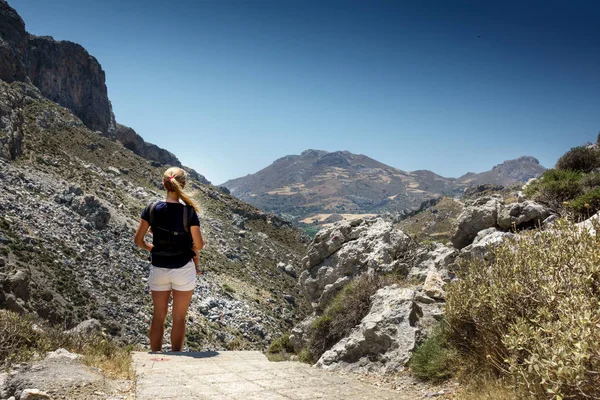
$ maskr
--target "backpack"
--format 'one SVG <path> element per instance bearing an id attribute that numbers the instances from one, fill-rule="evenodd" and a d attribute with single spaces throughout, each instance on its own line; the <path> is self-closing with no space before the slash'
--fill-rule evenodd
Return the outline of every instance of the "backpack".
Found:
<path id="1" fill-rule="evenodd" d="M 149 223 L 152 229 L 154 247 L 151 253 L 155 255 L 165 256 L 169 257 L 178 256 L 189 253 L 193 245 L 193 241 L 189 230 L 193 213 L 189 205 L 184 205 L 183 214 L 183 222 L 184 232 L 172 231 L 156 226 L 154 217 L 155 211 L 158 201 L 152 201 L 146 208 L 149 218 Z"/>
<path id="2" fill-rule="evenodd" d="M 192 207 L 186 204 L 185 203 L 183 211 L 183 224 L 185 233 L 190 233 L 189 229 L 193 215 L 190 209 Z M 155 209 L 159 201 L 153 201 L 147 205 L 146 209 L 149 216 L 149 223 L 151 227 L 153 227 L 154 219 L 154 215 Z"/>

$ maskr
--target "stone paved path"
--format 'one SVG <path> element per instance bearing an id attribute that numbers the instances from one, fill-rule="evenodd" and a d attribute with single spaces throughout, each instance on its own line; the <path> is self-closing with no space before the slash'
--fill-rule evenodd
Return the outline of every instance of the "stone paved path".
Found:
<path id="1" fill-rule="evenodd" d="M 225 351 L 221 352 L 186 353 L 166 353 L 156 354 L 137 352 L 132 355 L 136 372 L 136 400 L 159 399 L 241 399 L 245 400 L 314 399 L 363 399 L 367 400 L 385 399 L 411 399 L 415 397 L 398 392 L 375 387 L 359 381 L 350 376 L 333 373 L 313 368 L 306 364 L 295 362 L 270 362 L 261 352 L 247 351 Z"/>

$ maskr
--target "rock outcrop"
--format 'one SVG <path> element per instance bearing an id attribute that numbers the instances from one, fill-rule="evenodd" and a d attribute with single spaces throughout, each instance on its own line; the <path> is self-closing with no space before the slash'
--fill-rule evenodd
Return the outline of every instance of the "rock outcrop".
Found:
<path id="1" fill-rule="evenodd" d="M 18 14 L 4 0 L 0 0 L 0 53 L 2 60 L 0 67 L 0 79 L 7 82 L 20 81 L 33 83 L 41 92 L 43 96 L 69 109 L 85 123 L 90 129 L 108 134 L 115 129 L 115 122 L 105 83 L 105 74 L 97 60 L 78 44 L 66 41 L 58 41 L 46 36 L 41 37 L 28 34 L 25 29 L 25 24 Z"/>
<path id="2" fill-rule="evenodd" d="M 470 202 L 460 215 L 457 221 L 451 241 L 456 249 L 461 249 L 472 243 L 478 232 L 488 228 L 497 227 L 497 221 L 498 211 L 503 203 L 501 196 L 486 196 Z"/>
<path id="3" fill-rule="evenodd" d="M 320 231 L 310 245 L 307 256 L 303 260 L 303 269 L 298 282 L 313 305 L 314 314 L 295 326 L 290 335 L 290 340 L 295 350 L 299 351 L 310 343 L 311 328 L 334 298 L 340 289 L 362 275 L 391 273 L 408 278 L 406 282 L 412 282 L 411 287 L 400 287 L 393 284 L 382 287 L 371 297 L 369 313 L 347 335 L 322 354 L 316 365 L 326 369 L 342 369 L 354 372 L 383 374 L 403 370 L 417 344 L 430 333 L 442 316 L 445 296 L 445 284 L 452 278 L 448 272 L 458 254 L 457 250 L 438 244 L 426 246 L 420 246 L 390 222 L 382 218 L 351 221 L 342 221 Z"/>
<path id="4" fill-rule="evenodd" d="M 398 287 L 394 285 L 380 289 L 373 295 L 371 308 L 369 313 L 353 331 L 321 356 L 316 365 L 324 369 L 332 370 L 343 369 L 351 372 L 384 374 L 401 371 L 409 360 L 411 353 L 406 350 L 416 347 L 418 336 L 418 320 L 421 313 L 420 308 L 414 300 L 415 292 L 411 289 Z"/>
<path id="5" fill-rule="evenodd" d="M 379 272 L 392 270 L 398 263 L 398 256 L 409 248 L 410 238 L 401 231 L 392 228 L 392 224 L 381 219 L 374 220 L 357 220 L 350 222 L 345 221 L 335 224 L 333 228 L 322 230 L 315 238 L 309 248 L 308 254 L 303 260 L 303 270 L 300 275 L 299 281 L 307 297 L 316 309 L 322 309 L 336 294 L 341 289 L 355 277 L 370 270 Z"/>
<path id="6" fill-rule="evenodd" d="M 14 89 L 9 85 L 4 82 L 0 81 L 0 158 L 12 160 L 16 159 L 21 153 L 22 149 L 23 133 L 23 97 L 20 91 Z"/>
<path id="7" fill-rule="evenodd" d="M 545 219 L 551 215 L 550 209 L 543 205 L 529 200 L 526 200 L 522 202 L 509 204 L 503 207 L 498 214 L 497 224 L 504 230 L 521 228 L 525 225 L 540 226 Z"/>
<path id="8" fill-rule="evenodd" d="M 451 240 L 455 248 L 463 249 L 472 244 L 483 230 L 485 235 L 498 229 L 506 231 L 526 229 L 530 227 L 540 226 L 552 213 L 550 209 L 543 205 L 532 201 L 523 199 L 519 202 L 505 205 L 502 196 L 498 195 L 480 197 L 466 203 L 466 207 L 459 216 L 455 224 Z M 497 233 L 495 237 L 504 236 Z"/>

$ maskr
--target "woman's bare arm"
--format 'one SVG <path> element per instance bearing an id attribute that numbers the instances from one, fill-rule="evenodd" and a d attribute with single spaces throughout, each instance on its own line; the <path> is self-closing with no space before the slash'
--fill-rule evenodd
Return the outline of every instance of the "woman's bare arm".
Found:
<path id="1" fill-rule="evenodd" d="M 195 255 L 193 259 L 196 269 L 196 271 L 199 275 L 201 272 L 199 266 L 198 252 L 203 249 L 204 243 L 199 226 L 190 226 L 190 232 L 192 236 L 193 242 L 193 250 Z"/>
<path id="2" fill-rule="evenodd" d="M 154 246 L 145 241 L 145 236 L 149 228 L 149 224 L 145 219 L 141 219 L 134 238 L 134 243 L 139 247 L 146 250 L 151 251 Z"/>

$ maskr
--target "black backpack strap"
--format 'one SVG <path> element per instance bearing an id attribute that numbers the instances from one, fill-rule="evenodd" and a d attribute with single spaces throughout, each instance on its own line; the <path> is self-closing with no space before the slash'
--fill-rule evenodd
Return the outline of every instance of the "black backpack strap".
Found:
<path id="1" fill-rule="evenodd" d="M 188 233 L 190 233 L 190 228 L 193 217 L 194 211 L 193 207 L 188 205 L 185 205 L 183 212 L 183 221 L 184 231 Z"/>
<path id="2" fill-rule="evenodd" d="M 152 201 L 152 202 L 148 204 L 146 208 L 148 216 L 149 216 L 149 224 L 152 228 L 152 226 L 154 222 L 154 215 L 155 209 L 158 203 L 158 201 Z"/>
<path id="3" fill-rule="evenodd" d="M 189 215 L 191 214 L 189 210 L 190 207 L 187 205 L 185 205 L 183 211 L 183 223 L 184 231 L 187 233 L 189 233 L 189 226 L 190 222 L 189 219 Z"/>

